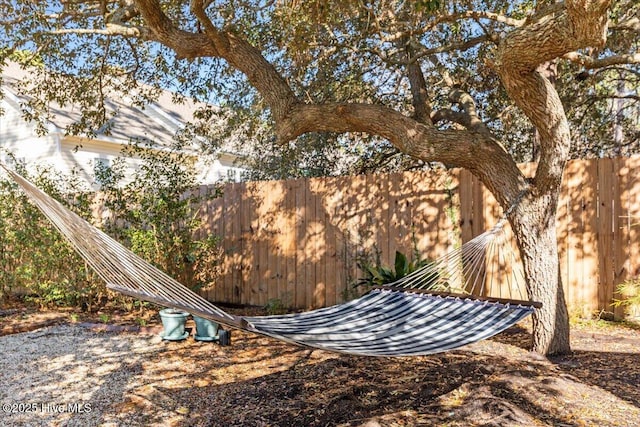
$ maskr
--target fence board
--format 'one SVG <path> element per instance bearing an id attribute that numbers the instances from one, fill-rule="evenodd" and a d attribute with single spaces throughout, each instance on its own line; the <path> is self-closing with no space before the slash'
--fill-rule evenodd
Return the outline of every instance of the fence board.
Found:
<path id="1" fill-rule="evenodd" d="M 231 198 L 231 202 L 237 213 L 235 217 L 229 217 L 228 221 L 232 223 L 231 230 L 233 234 L 234 247 L 237 251 L 234 255 L 232 282 L 232 288 L 228 294 L 231 302 L 236 303 L 243 301 L 253 302 L 252 290 L 252 286 L 255 282 L 256 267 L 255 269 L 257 247 L 253 241 L 253 231 L 256 226 L 256 219 L 247 213 L 253 209 L 254 203 L 251 197 L 252 183 L 243 183 L 239 189 L 240 191 Z M 237 217 L 244 218 L 244 221 L 237 221 Z"/>
<path id="2" fill-rule="evenodd" d="M 597 233 L 599 270 L 598 303 L 598 307 L 609 307 L 613 296 L 613 267 L 612 263 L 614 255 L 612 251 L 613 237 L 613 205 L 614 201 L 613 164 L 612 159 L 602 159 L 597 162 L 598 184 L 598 212 Z"/>
<path id="3" fill-rule="evenodd" d="M 625 226 L 625 213 L 624 208 L 625 204 L 624 200 L 628 194 L 627 190 L 629 170 L 624 163 L 623 159 L 617 158 L 613 160 L 614 166 L 614 185 L 613 194 L 616 196 L 614 200 L 613 225 L 613 247 L 614 251 L 613 272 L 613 290 L 612 299 L 616 299 L 620 297 L 616 289 L 617 285 L 625 281 L 627 277 L 625 262 L 628 256 L 627 251 L 630 243 L 628 230 Z M 624 311 L 623 307 L 612 308 L 615 315 L 618 319 L 624 315 Z"/>
<path id="4" fill-rule="evenodd" d="M 326 226 L 325 207 L 323 203 L 323 197 L 326 193 L 325 187 L 326 179 L 317 178 L 309 180 L 309 187 L 307 195 L 307 200 L 309 204 L 309 212 L 311 215 L 308 222 L 308 231 L 311 237 L 311 243 L 309 247 L 312 257 L 309 265 L 310 279 L 305 286 L 313 286 L 313 291 L 308 302 L 311 307 L 323 307 L 326 303 L 326 272 L 325 268 L 326 260 Z"/>
<path id="5" fill-rule="evenodd" d="M 307 307 L 307 302 L 306 293 L 308 280 L 306 266 L 308 262 L 305 255 L 307 241 L 306 218 L 306 193 L 305 182 L 301 180 L 295 184 L 293 197 L 295 198 L 296 212 L 296 239 L 297 243 L 296 256 L 296 267 L 297 277 L 296 284 L 295 307 Z"/>
<path id="6" fill-rule="evenodd" d="M 223 197 L 223 205 L 225 220 L 224 249 L 229 261 L 228 272 L 224 281 L 224 287 L 221 291 L 223 301 L 231 302 L 235 301 L 234 294 L 238 294 L 238 299 L 245 296 L 240 294 L 240 287 L 237 286 L 237 271 L 240 267 L 238 261 L 241 254 L 240 237 L 237 228 L 240 224 L 237 220 L 241 212 L 236 200 L 243 191 L 242 184 L 232 189 L 231 185 L 226 185 Z"/>
<path id="7" fill-rule="evenodd" d="M 562 190 L 559 200 L 560 204 L 557 219 L 559 246 L 562 278 L 566 292 L 567 299 L 576 302 L 580 300 L 580 292 L 582 280 L 582 267 L 578 268 L 582 263 L 583 242 L 582 238 L 583 228 L 583 201 L 580 189 L 583 175 L 582 164 L 568 163 Z"/>
<path id="8" fill-rule="evenodd" d="M 473 179 L 471 173 L 465 170 L 460 170 L 458 174 L 458 179 L 459 183 L 458 188 L 460 212 L 459 213 L 460 217 L 459 221 L 461 230 L 461 238 L 462 242 L 467 242 L 473 238 L 472 221 L 473 223 L 473 205 L 471 180 Z"/>
<path id="9" fill-rule="evenodd" d="M 273 206 L 277 201 L 277 194 L 274 193 L 278 184 L 276 181 L 268 181 L 261 183 L 255 190 L 256 209 L 258 218 L 260 218 L 256 235 L 259 240 L 263 242 L 260 246 L 257 265 L 260 267 L 258 273 L 258 291 L 256 295 L 256 305 L 264 305 L 271 299 L 277 298 L 278 286 L 275 270 L 278 261 L 277 252 L 277 245 L 273 238 L 276 232 L 275 228 L 277 213 L 277 209 Z"/>
<path id="10" fill-rule="evenodd" d="M 399 173 L 388 174 L 386 183 L 387 191 L 386 197 L 388 206 L 387 213 L 386 227 L 384 235 L 380 243 L 387 246 L 387 254 L 393 258 L 396 250 L 402 250 L 401 240 L 403 236 L 403 232 L 401 228 L 401 221 L 400 217 L 402 214 L 399 204 L 402 196 L 400 187 L 401 183 L 401 179 Z"/>
<path id="11" fill-rule="evenodd" d="M 394 229 L 391 233 L 392 236 L 396 234 L 394 251 L 399 250 L 408 255 L 414 253 L 415 245 L 416 241 L 413 236 L 412 212 L 415 199 L 413 194 L 414 190 L 411 181 L 406 178 L 404 174 L 396 174 L 397 187 L 392 190 L 396 191 L 391 209 L 395 211 L 394 218 L 395 218 Z"/>
<path id="12" fill-rule="evenodd" d="M 358 263 L 368 256 L 370 250 L 367 243 L 370 237 L 373 232 L 367 223 L 367 216 L 368 202 L 365 195 L 369 191 L 367 187 L 367 177 L 364 175 L 353 177 L 348 188 L 347 200 L 346 219 L 347 232 L 345 249 L 346 253 L 345 260 L 348 270 L 348 281 L 352 285 L 356 283 L 359 275 Z"/>
<path id="13" fill-rule="evenodd" d="M 580 223 L 580 228 L 575 230 L 576 238 L 580 240 L 580 249 L 578 253 L 579 259 L 576 268 L 580 274 L 575 295 L 574 305 L 586 313 L 595 309 L 598 305 L 598 295 L 597 286 L 599 282 L 598 241 L 598 221 L 599 203 L 597 197 L 598 183 L 597 162 L 589 160 L 574 164 L 580 177 L 581 181 L 574 191 L 574 198 L 575 207 L 578 211 Z M 585 284 L 593 284 L 596 286 L 585 286 Z"/>
<path id="14" fill-rule="evenodd" d="M 344 179 L 340 180 L 329 180 L 325 180 L 323 204 L 325 223 L 326 236 L 325 245 L 325 257 L 324 272 L 326 284 L 325 295 L 326 299 L 325 304 L 327 306 L 333 305 L 339 302 L 339 277 L 337 274 L 339 268 L 338 263 L 339 259 L 337 246 L 342 202 L 342 194 L 339 189 L 344 185 Z"/>
<path id="15" fill-rule="evenodd" d="M 286 277 L 285 294 L 281 296 L 283 302 L 288 306 L 293 306 L 296 301 L 297 276 L 296 269 L 296 246 L 297 248 L 296 206 L 295 191 L 296 181 L 292 180 L 287 180 L 284 185 L 283 206 L 285 217 L 281 238 L 286 265 Z"/>

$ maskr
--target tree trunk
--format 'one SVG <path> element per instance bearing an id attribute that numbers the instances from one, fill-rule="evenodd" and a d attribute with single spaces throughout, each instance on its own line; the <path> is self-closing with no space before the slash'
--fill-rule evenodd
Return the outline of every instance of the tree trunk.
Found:
<path id="1" fill-rule="evenodd" d="M 541 196 L 532 195 L 523 199 L 511 218 L 511 222 L 523 261 L 524 270 L 531 299 L 542 303 L 543 307 L 533 314 L 533 327 L 532 350 L 545 355 L 565 354 L 570 352 L 569 329 L 569 319 L 559 267 L 559 259 L 555 220 L 558 193 Z"/>
<path id="2" fill-rule="evenodd" d="M 608 17 L 606 12 L 611 0 L 582 1 L 566 0 L 564 10 L 554 15 L 553 19 L 536 20 L 513 31 L 500 42 L 496 55 L 495 70 L 499 75 L 509 96 L 533 123 L 539 136 L 540 160 L 528 194 L 516 208 L 510 219 L 523 261 L 530 297 L 544 304 L 534 315 L 533 350 L 546 355 L 568 353 L 570 349 L 568 315 L 560 276 L 555 221 L 558 197 L 565 165 L 568 158 L 571 140 L 568 121 L 560 98 L 551 81 L 537 70 L 542 63 L 553 60 L 569 52 L 588 46 L 605 46 Z"/>

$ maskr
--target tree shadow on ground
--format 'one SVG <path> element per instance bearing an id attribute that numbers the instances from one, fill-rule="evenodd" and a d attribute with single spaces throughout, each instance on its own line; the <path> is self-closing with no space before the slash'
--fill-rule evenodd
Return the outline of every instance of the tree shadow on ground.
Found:
<path id="1" fill-rule="evenodd" d="M 574 351 L 571 355 L 549 358 L 564 372 L 574 376 L 586 383 L 599 387 L 640 408 L 640 358 L 638 353 L 624 353 L 592 351 Z"/>
<path id="2" fill-rule="evenodd" d="M 455 351 L 425 357 L 373 358 L 338 355 L 296 347 L 264 337 L 235 330 L 231 347 L 189 340 L 178 342 L 159 342 L 159 337 L 104 333 L 86 333 L 80 328 L 48 328 L 33 333 L 4 338 L 4 344 L 27 346 L 33 349 L 21 357 L 21 369 L 13 371 L 5 379 L 9 381 L 28 372 L 30 387 L 22 397 L 29 400 L 88 402 L 97 410 L 86 414 L 50 414 L 49 421 L 69 421 L 68 425 L 96 425 L 101 422 L 116 425 L 225 426 L 388 426 L 408 425 L 489 426 L 627 426 L 640 425 L 637 355 L 634 341 L 640 341 L 638 333 L 622 345 L 627 333 L 607 331 L 610 347 L 603 347 L 592 331 L 569 358 L 550 360 L 524 350 L 530 338 L 525 328 L 514 328 L 498 336 Z M 52 362 L 61 365 L 52 370 Z"/>
<path id="3" fill-rule="evenodd" d="M 342 356 L 316 363 L 302 361 L 283 371 L 246 380 L 206 386 L 174 389 L 160 388 L 163 394 L 171 396 L 172 404 L 189 407 L 190 415 L 185 425 L 220 426 L 268 425 L 277 426 L 355 426 L 370 422 L 374 425 L 391 425 L 402 421 L 408 425 L 460 425 L 526 426 L 533 425 L 580 425 L 569 412 L 558 411 L 547 402 L 558 400 L 566 386 L 567 379 L 556 380 L 562 374 L 551 363 L 526 356 L 519 360 L 465 351 L 457 351 L 435 356 L 415 358 L 371 358 Z"/>
<path id="4" fill-rule="evenodd" d="M 575 350 L 568 355 L 549 357 L 549 361 L 555 364 L 563 373 L 575 376 L 582 382 L 599 387 L 640 408 L 640 365 L 639 360 L 640 340 L 617 336 L 620 334 L 611 335 L 604 332 L 585 332 L 578 330 L 572 330 L 572 338 L 575 347 L 581 348 L 586 340 L 590 341 L 589 347 L 594 347 L 602 349 L 602 351 L 595 351 Z M 526 350 L 530 349 L 531 335 L 529 330 L 521 326 L 515 326 L 491 339 L 493 341 L 516 346 Z M 621 341 L 627 341 L 625 347 L 636 352 L 611 351 L 612 343 L 620 344 Z"/>

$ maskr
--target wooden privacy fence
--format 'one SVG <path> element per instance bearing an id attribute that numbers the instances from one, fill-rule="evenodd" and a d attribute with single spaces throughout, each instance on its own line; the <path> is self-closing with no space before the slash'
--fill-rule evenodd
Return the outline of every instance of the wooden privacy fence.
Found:
<path id="1" fill-rule="evenodd" d="M 465 171 L 438 171 L 243 183 L 225 185 L 223 197 L 207 202 L 201 209 L 205 225 L 203 231 L 221 236 L 225 257 L 222 276 L 206 290 L 206 297 L 213 301 L 240 304 L 263 305 L 273 300 L 295 308 L 321 307 L 341 302 L 349 298 L 353 285 L 361 275 L 356 263 L 363 259 L 374 260 L 377 252 L 383 264 L 392 265 L 396 249 L 410 256 L 415 248 L 425 257 L 433 259 L 492 226 L 501 212 L 494 199 L 474 177 Z M 635 172 L 640 165 L 640 157 L 619 159 L 574 160 L 568 164 L 557 219 L 561 269 L 568 302 L 574 308 L 611 311 L 616 285 L 640 273 L 639 228 L 633 226 L 634 218 L 640 218 L 640 183 Z M 535 166 L 524 165 L 530 175 Z"/>

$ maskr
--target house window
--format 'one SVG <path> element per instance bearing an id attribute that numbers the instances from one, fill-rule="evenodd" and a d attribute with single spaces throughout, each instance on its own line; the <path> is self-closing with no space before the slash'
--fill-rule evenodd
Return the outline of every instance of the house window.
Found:
<path id="1" fill-rule="evenodd" d="M 238 180 L 238 171 L 234 169 L 230 168 L 228 168 L 226 174 L 227 172 L 227 179 L 232 182 L 237 182 Z"/>
<path id="2" fill-rule="evenodd" d="M 110 166 L 110 160 L 106 158 L 95 158 L 93 164 L 94 173 L 95 179 L 96 184 L 101 185 L 106 185 L 105 178 L 108 174 L 106 173 Z"/>

